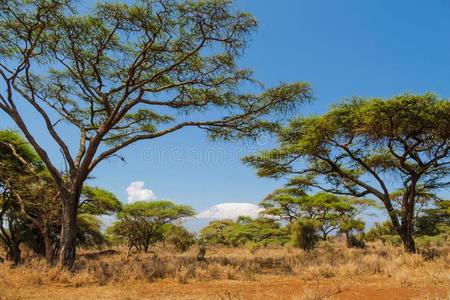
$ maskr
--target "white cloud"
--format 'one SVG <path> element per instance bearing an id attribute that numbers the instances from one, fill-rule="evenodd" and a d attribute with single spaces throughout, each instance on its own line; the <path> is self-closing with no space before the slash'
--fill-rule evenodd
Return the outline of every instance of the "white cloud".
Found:
<path id="1" fill-rule="evenodd" d="M 219 204 L 212 207 L 204 211 L 199 213 L 196 217 L 200 219 L 235 219 L 239 216 L 248 216 L 252 218 L 256 218 L 263 209 L 257 205 L 250 203 L 222 203 L 224 204 Z"/>
<path id="2" fill-rule="evenodd" d="M 128 196 L 128 203 L 132 203 L 138 201 L 148 201 L 155 200 L 156 196 L 152 190 L 148 189 L 145 188 L 145 185 L 143 181 L 135 181 L 130 184 L 126 189 Z"/>

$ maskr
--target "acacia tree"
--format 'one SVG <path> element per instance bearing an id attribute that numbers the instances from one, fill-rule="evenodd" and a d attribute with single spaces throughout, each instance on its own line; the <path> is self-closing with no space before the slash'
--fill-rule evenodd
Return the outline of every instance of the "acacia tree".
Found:
<path id="1" fill-rule="evenodd" d="M 209 224 L 201 229 L 200 234 L 200 239 L 206 243 L 212 245 L 220 244 L 222 245 L 235 247 L 247 245 L 259 246 L 276 245 L 283 245 L 289 241 L 289 227 L 281 227 L 280 223 L 273 219 L 265 218 L 259 218 L 253 219 L 246 216 L 239 216 L 236 221 L 227 219 L 225 220 L 216 220 L 209 222 Z"/>
<path id="2" fill-rule="evenodd" d="M 17 132 L 6 130 L 0 130 L 0 182 L 2 199 L 0 214 L 0 228 L 2 239 L 9 249 L 9 255 L 17 264 L 20 260 L 19 244 L 24 242 L 38 254 L 45 256 L 47 262 L 52 263 L 55 255 L 58 251 L 59 235 L 58 230 L 61 226 L 61 205 L 58 191 L 45 166 L 33 149 Z M 84 186 L 82 192 L 78 218 L 78 229 L 77 240 L 80 245 L 92 245 L 101 241 L 102 237 L 100 230 L 100 221 L 96 216 L 117 213 L 121 208 L 121 203 L 112 193 L 97 187 Z M 6 229 L 3 225 L 4 220 L 7 224 Z"/>
<path id="3" fill-rule="evenodd" d="M 208 225 L 202 228 L 200 232 L 200 240 L 205 243 L 215 245 L 215 244 L 230 245 L 228 232 L 230 227 L 235 224 L 234 220 L 226 219 L 224 220 L 215 220 L 211 221 Z"/>
<path id="4" fill-rule="evenodd" d="M 15 203 L 8 188 L 6 188 L 0 181 L 0 242 L 6 253 L 6 259 L 12 261 L 16 265 L 20 263 L 21 257 L 20 245 L 23 241 L 23 233 L 26 229 L 26 224 L 19 218 L 19 209 Z M 1 262 L 4 259 L 0 259 Z"/>
<path id="5" fill-rule="evenodd" d="M 188 231 L 185 227 L 177 225 L 171 225 L 168 229 L 164 235 L 164 241 L 174 246 L 175 249 L 180 252 L 184 252 L 188 250 L 191 246 L 195 244 L 196 240 L 195 234 Z"/>
<path id="6" fill-rule="evenodd" d="M 49 179 L 45 172 L 45 168 L 41 161 L 29 144 L 25 142 L 19 134 L 5 130 L 0 132 L 0 184 L 2 192 L 2 208 L 0 214 L 0 227 L 2 239 L 9 249 L 8 255 L 16 264 L 20 262 L 20 243 L 23 242 L 23 235 L 27 230 L 31 223 L 36 229 L 40 231 L 44 240 L 46 250 L 51 249 L 50 224 L 56 219 L 58 219 L 59 213 L 53 206 L 55 202 L 55 194 L 53 189 L 49 188 Z M 3 221 L 6 221 L 7 227 L 3 227 Z"/>
<path id="7" fill-rule="evenodd" d="M 108 230 L 110 234 L 126 242 L 128 246 L 128 254 L 134 248 L 138 251 L 142 251 L 147 252 L 150 245 L 158 240 L 163 238 L 163 232 L 164 226 L 170 224 L 179 219 L 193 216 L 195 213 L 190 206 L 183 205 L 179 205 L 171 201 L 153 201 L 149 202 L 143 201 L 138 201 L 124 206 L 122 211 L 118 215 L 118 219 Z"/>
<path id="8" fill-rule="evenodd" d="M 344 215 L 344 217 L 341 221 L 339 227 L 339 232 L 345 234 L 346 238 L 347 245 L 349 248 L 354 247 L 363 248 L 365 247 L 365 243 L 361 240 L 354 236 L 355 232 L 359 233 L 363 233 L 365 228 L 365 223 L 363 220 L 350 217 L 345 217 Z"/>
<path id="9" fill-rule="evenodd" d="M 57 185 L 62 201 L 62 223 L 59 265 L 72 267 L 75 257 L 76 224 L 79 200 L 84 181 L 100 162 L 118 155 L 120 150 L 138 141 L 154 139 L 187 127 L 196 127 L 207 130 L 212 138 L 233 138 L 256 135 L 260 131 L 276 127 L 274 116 L 291 110 L 298 104 L 310 98 L 310 87 L 304 83 L 283 84 L 265 91 L 258 95 L 239 93 L 243 84 L 254 82 L 250 71 L 239 68 L 235 62 L 246 46 L 248 34 L 255 29 L 256 23 L 251 14 L 235 11 L 230 0 L 187 1 L 165 0 L 150 0 L 121 3 L 100 2 L 88 13 L 80 14 L 70 0 L 0 0 L 0 78 L 2 85 L 0 92 L 0 107 L 17 125 L 43 161 Z M 60 159 L 49 155 L 48 148 L 35 137 L 32 127 L 37 127 L 39 119 L 27 120 L 23 107 L 30 109 L 37 114 L 63 155 L 67 170 L 58 169 Z M 75 146 L 61 134 L 69 128 L 78 133 L 79 144 Z M 214 112 L 215 118 L 207 118 L 206 112 Z"/>
<path id="10" fill-rule="evenodd" d="M 320 231 L 322 239 L 326 240 L 329 234 L 338 229 L 343 225 L 353 220 L 367 208 L 373 205 L 372 201 L 364 199 L 360 199 L 344 196 L 340 197 L 332 194 L 323 192 L 312 195 L 307 195 L 303 189 L 293 188 L 284 188 L 276 190 L 265 198 L 260 204 L 264 209 L 261 214 L 278 218 L 293 224 L 301 219 L 306 220 L 306 219 L 315 220 L 319 222 L 318 230 Z"/>
<path id="11" fill-rule="evenodd" d="M 415 209 L 418 203 L 423 201 L 423 192 L 435 192 L 449 186 L 450 162 L 449 154 L 450 126 L 450 102 L 432 94 L 416 95 L 405 94 L 385 100 L 376 98 L 370 99 L 355 98 L 350 101 L 335 106 L 325 115 L 294 119 L 290 125 L 279 132 L 279 148 L 254 156 L 248 157 L 244 160 L 258 169 L 258 174 L 262 176 L 275 177 L 292 175 L 289 185 L 302 188 L 313 188 L 336 194 L 362 197 L 373 195 L 381 201 L 386 209 L 393 226 L 403 242 L 406 251 L 415 252 L 416 248 L 413 236 L 414 228 Z M 391 193 L 397 190 L 402 190 L 400 198 L 392 199 Z"/>

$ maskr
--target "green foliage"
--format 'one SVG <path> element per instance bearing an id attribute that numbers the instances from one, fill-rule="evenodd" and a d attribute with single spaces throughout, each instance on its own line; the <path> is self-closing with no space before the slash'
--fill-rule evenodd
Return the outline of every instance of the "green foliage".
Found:
<path id="1" fill-rule="evenodd" d="M 433 208 L 424 209 L 422 213 L 416 218 L 415 229 L 414 233 L 416 237 L 417 245 L 422 248 L 424 247 L 439 246 L 444 245 L 448 242 L 450 235 L 450 221 L 449 200 L 437 200 Z M 401 241 L 397 233 L 393 228 L 392 224 L 389 220 L 383 223 L 376 223 L 365 235 L 365 239 L 369 241 L 381 240 L 384 243 L 399 245 Z"/>
<path id="2" fill-rule="evenodd" d="M 80 208 L 80 212 L 89 214 L 94 215 L 111 215 L 120 212 L 122 208 L 122 204 L 121 203 L 114 194 L 104 189 L 98 187 L 84 186 L 82 192 Z"/>
<path id="3" fill-rule="evenodd" d="M 393 235 L 382 235 L 380 238 L 383 244 L 387 245 L 396 246 L 400 246 L 402 243 L 402 241 L 399 235 L 395 234 L 391 234 Z"/>
<path id="4" fill-rule="evenodd" d="M 1 200 L 0 215 L 0 238 L 8 251 L 12 251 L 22 243 L 25 243 L 38 254 L 43 254 L 43 235 L 46 235 L 47 244 L 51 243 L 51 239 L 55 237 L 54 225 L 58 223 L 60 212 L 57 200 L 58 195 L 54 190 L 54 185 L 43 164 L 30 145 L 17 133 L 9 130 L 1 130 L 0 135 L 0 196 Z M 15 253 L 16 258 L 20 261 L 20 253 Z"/>
<path id="5" fill-rule="evenodd" d="M 340 225 L 340 231 L 344 233 L 349 233 L 353 231 L 361 232 L 364 231 L 365 226 L 365 222 L 363 220 L 357 219 L 350 219 L 343 221 Z"/>
<path id="6" fill-rule="evenodd" d="M 229 239 L 228 234 L 229 228 L 235 223 L 231 220 L 217 220 L 209 222 L 207 226 L 201 229 L 200 234 L 200 240 L 201 240 L 208 244 L 214 245 L 218 244 L 225 245 L 229 245 Z"/>
<path id="7" fill-rule="evenodd" d="M 171 201 L 138 201 L 124 206 L 122 212 L 119 213 L 118 218 L 124 218 L 129 217 L 135 219 L 144 221 L 150 223 L 156 223 L 165 224 L 176 220 L 185 217 L 189 217 L 194 215 L 194 212 L 190 206 L 184 205 L 179 205 Z"/>
<path id="8" fill-rule="evenodd" d="M 175 225 L 171 225 L 165 233 L 164 236 L 165 241 L 174 246 L 176 250 L 180 252 L 184 252 L 188 250 L 191 246 L 195 244 L 196 240 L 194 234 L 191 233 L 184 228 L 185 227 Z"/>
<path id="9" fill-rule="evenodd" d="M 278 218 L 293 224 L 297 219 L 312 219 L 321 222 L 320 231 L 323 239 L 326 240 L 327 236 L 333 231 L 339 229 L 343 232 L 350 231 L 354 229 L 360 230 L 364 230 L 364 224 L 354 218 L 361 213 L 368 207 L 374 205 L 372 200 L 361 199 L 349 197 L 341 197 L 328 193 L 319 193 L 312 195 L 308 195 L 301 189 L 289 188 L 275 190 L 262 201 L 261 205 L 264 209 L 263 214 Z M 354 228 L 345 229 L 349 226 L 354 226 Z"/>
<path id="10" fill-rule="evenodd" d="M 7 230 L 0 231 L 0 240 L 14 240 L 20 243 L 24 243 L 38 255 L 45 255 L 50 262 L 59 246 L 61 222 L 61 205 L 57 188 L 47 169 L 29 144 L 18 133 L 7 131 L 0 131 L 0 151 L 1 155 L 0 166 L 0 222 L 0 227 Z M 107 214 L 113 214 L 121 209 L 121 203 L 113 194 L 103 189 L 96 187 L 85 186 L 82 191 L 81 202 L 79 209 L 80 213 L 77 220 L 77 246 L 91 247 L 103 244 L 105 240 L 101 231 L 101 221 L 97 216 Z"/>
<path id="11" fill-rule="evenodd" d="M 426 235 L 417 237 L 416 239 L 418 247 L 422 248 L 439 247 L 444 246 L 449 244 L 450 240 L 450 232 L 446 232 L 448 233 L 441 233 L 437 235 L 429 236 Z"/>
<path id="12" fill-rule="evenodd" d="M 27 162 L 34 165 L 34 167 L 42 167 L 42 163 L 38 156 L 34 150 L 29 143 L 25 142 L 21 135 L 15 131 L 7 130 L 0 130 L 0 150 L 2 161 L 2 169 L 4 172 L 6 167 L 12 168 L 16 168 L 16 171 L 23 170 L 24 166 L 20 163 L 14 155 L 12 149 Z"/>
<path id="13" fill-rule="evenodd" d="M 283 84 L 257 95 L 239 93 L 239 87 L 246 83 L 256 83 L 250 70 L 240 68 L 237 63 L 247 44 L 249 34 L 256 28 L 256 19 L 250 14 L 236 10 L 230 1 L 157 1 L 99 2 L 87 13 L 80 13 L 72 1 L 55 1 L 45 2 L 14 1 L 12 5 L 0 2 L 2 17 L 0 24 L 0 36 L 10 37 L 0 39 L 0 59 L 12 70 L 16 70 L 25 83 L 12 87 L 10 93 L 26 95 L 25 101 L 31 101 L 30 94 L 46 103 L 70 124 L 91 136 L 96 136 L 111 149 L 99 157 L 103 159 L 130 144 L 143 139 L 151 139 L 188 126 L 198 126 L 207 130 L 212 138 L 227 138 L 253 135 L 264 130 L 272 130 L 278 127 L 273 118 L 267 116 L 288 111 L 311 98 L 310 86 L 306 83 Z M 180 116 L 187 113 L 201 113 L 212 108 L 227 113 L 216 120 L 183 122 Z M 23 60 L 32 65 L 38 62 L 43 66 L 38 75 L 33 73 L 34 68 L 24 70 L 16 63 Z M 39 112 L 48 116 L 44 106 L 40 106 Z M 8 111 L 9 107 L 0 104 L 1 109 Z"/>
<path id="14" fill-rule="evenodd" d="M 96 247 L 101 245 L 105 243 L 106 241 L 101 231 L 101 226 L 102 224 L 100 220 L 94 215 L 86 213 L 78 214 L 77 223 L 78 228 L 77 233 L 77 245 L 85 247 Z"/>
<path id="15" fill-rule="evenodd" d="M 348 248 L 358 248 L 362 249 L 366 248 L 366 245 L 362 237 L 358 237 L 352 234 L 350 234 L 347 238 L 347 239 L 346 243 Z"/>
<path id="16" fill-rule="evenodd" d="M 252 219 L 248 217 L 239 217 L 236 221 L 230 220 L 220 220 L 212 221 L 200 231 L 200 239 L 211 245 L 219 244 L 233 247 L 244 246 L 248 244 L 252 244 L 260 246 L 277 245 L 285 245 L 289 240 L 289 229 L 286 227 L 282 227 L 279 223 L 272 219 L 262 218 Z"/>
<path id="17" fill-rule="evenodd" d="M 383 203 L 394 228 L 401 237 L 408 251 L 415 251 L 413 239 L 414 213 L 417 204 L 422 202 L 421 191 L 425 190 L 430 193 L 449 186 L 450 164 L 449 158 L 450 144 L 450 102 L 431 94 L 415 95 L 405 94 L 385 100 L 377 98 L 365 99 L 357 97 L 332 107 L 328 113 L 318 116 L 302 117 L 292 120 L 288 126 L 280 130 L 278 135 L 279 147 L 254 156 L 245 157 L 244 161 L 257 169 L 260 176 L 277 178 L 282 176 L 291 175 L 288 185 L 297 189 L 318 189 L 335 194 L 363 197 L 371 194 Z M 401 197 L 407 205 L 399 205 L 398 201 L 391 200 L 391 192 L 403 189 Z M 394 175 L 400 180 L 391 181 Z"/>
<path id="18" fill-rule="evenodd" d="M 397 235 L 397 234 L 393 227 L 391 222 L 390 221 L 386 221 L 382 223 L 375 222 L 374 226 L 371 228 L 369 230 L 365 235 L 365 239 L 368 241 L 372 241 L 381 240 L 382 237 L 389 236 L 393 236 Z"/>
<path id="19" fill-rule="evenodd" d="M 150 245 L 159 240 L 163 239 L 165 232 L 169 229 L 168 224 L 180 219 L 193 216 L 195 213 L 190 206 L 183 205 L 179 205 L 171 201 L 138 201 L 124 206 L 122 210 L 118 215 L 118 220 L 108 229 L 108 233 L 114 237 L 127 243 L 130 250 L 134 248 L 138 250 L 147 252 Z"/>
<path id="20" fill-rule="evenodd" d="M 424 213 L 419 216 L 416 221 L 415 227 L 415 231 L 418 236 L 434 236 L 447 233 L 450 233 L 450 200 L 437 200 L 434 208 L 429 208 L 424 210 Z"/>
<path id="21" fill-rule="evenodd" d="M 315 248 L 319 242 L 320 238 L 318 231 L 321 225 L 319 221 L 311 219 L 300 219 L 293 225 L 292 233 L 293 245 L 304 250 L 309 251 Z"/>

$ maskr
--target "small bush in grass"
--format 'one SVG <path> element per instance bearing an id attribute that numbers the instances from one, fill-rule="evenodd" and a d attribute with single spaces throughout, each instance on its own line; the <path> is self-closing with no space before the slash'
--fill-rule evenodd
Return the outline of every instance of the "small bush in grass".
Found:
<path id="1" fill-rule="evenodd" d="M 167 232 L 165 236 L 165 240 L 170 244 L 174 246 L 176 250 L 180 252 L 184 252 L 188 250 L 191 246 L 195 244 L 195 239 L 194 235 L 181 226 L 171 225 Z"/>
<path id="2" fill-rule="evenodd" d="M 340 266 L 339 267 L 338 272 L 340 276 L 342 276 L 352 278 L 360 275 L 360 269 L 359 265 L 355 262 L 348 261 L 347 263 Z"/>
<path id="3" fill-rule="evenodd" d="M 169 272 L 168 263 L 167 261 L 158 257 L 154 256 L 148 260 L 143 260 L 137 259 L 131 262 L 130 261 L 131 268 L 130 273 L 134 275 L 136 279 L 144 279 L 150 282 L 167 277 L 168 273 L 174 274 L 174 269 L 173 272 Z"/>
<path id="4" fill-rule="evenodd" d="M 237 273 L 237 268 L 232 266 L 226 266 L 224 270 L 225 275 L 224 273 L 226 279 L 231 280 L 236 280 L 238 278 Z"/>
<path id="5" fill-rule="evenodd" d="M 255 270 L 250 267 L 245 267 L 245 268 L 241 270 L 242 280 L 249 281 L 254 281 L 255 279 L 256 274 Z"/>
<path id="6" fill-rule="evenodd" d="M 320 238 L 317 231 L 320 226 L 320 222 L 316 220 L 306 219 L 302 219 L 297 222 L 293 228 L 293 243 L 295 247 L 298 247 L 304 250 L 309 251 L 315 248 L 319 242 Z"/>
<path id="7" fill-rule="evenodd" d="M 396 235 L 382 235 L 380 238 L 383 244 L 385 245 L 394 246 L 396 247 L 401 246 L 402 242 L 400 236 Z"/>
<path id="8" fill-rule="evenodd" d="M 439 234 L 441 235 L 431 236 L 421 236 L 416 238 L 416 245 L 420 248 L 439 247 L 441 247 L 446 244 L 446 242 L 448 238 L 448 236 L 444 234 Z"/>
<path id="9" fill-rule="evenodd" d="M 176 281 L 182 284 L 187 284 L 189 279 L 189 278 L 193 276 L 193 270 L 190 268 L 183 266 L 176 272 Z"/>
<path id="10" fill-rule="evenodd" d="M 207 266 L 207 278 L 210 279 L 214 280 L 217 279 L 221 279 L 222 270 L 222 266 L 218 264 L 211 264 Z"/>
<path id="11" fill-rule="evenodd" d="M 438 258 L 440 255 L 439 251 L 435 248 L 427 248 L 429 247 L 421 249 L 420 248 L 419 252 L 425 260 L 432 260 Z"/>
<path id="12" fill-rule="evenodd" d="M 350 248 L 357 248 L 362 249 L 366 248 L 366 244 L 365 243 L 362 239 L 358 239 L 357 237 L 353 235 L 349 235 L 348 239 L 347 240 L 347 246 Z"/>
<path id="13" fill-rule="evenodd" d="M 370 254 L 362 257 L 361 262 L 361 268 L 364 269 L 364 272 L 369 275 L 382 273 L 384 269 L 384 265 L 385 261 L 379 256 L 375 254 Z"/>
<path id="14" fill-rule="evenodd" d="M 198 267 L 195 271 L 195 275 L 198 280 L 203 281 L 207 281 L 208 279 L 208 270 L 206 268 L 202 267 Z"/>

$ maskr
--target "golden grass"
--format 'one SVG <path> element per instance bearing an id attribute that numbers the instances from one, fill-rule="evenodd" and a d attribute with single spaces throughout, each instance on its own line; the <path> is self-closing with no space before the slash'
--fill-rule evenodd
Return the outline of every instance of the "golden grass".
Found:
<path id="1" fill-rule="evenodd" d="M 259 249 L 255 252 L 244 248 L 213 248 L 208 250 L 205 261 L 201 262 L 196 261 L 196 248 L 182 254 L 176 254 L 161 246 L 155 247 L 150 254 L 135 254 L 127 259 L 125 252 L 120 250 L 100 252 L 82 250 L 76 263 L 76 271 L 71 273 L 47 266 L 44 261 L 34 258 L 26 259 L 23 265 L 13 268 L 6 264 L 0 265 L 0 300 L 25 299 L 137 299 L 264 299 L 268 297 L 275 299 L 324 299 L 333 298 L 358 299 L 358 295 L 366 293 L 374 296 L 385 288 L 388 292 L 398 290 L 405 297 L 400 299 L 415 298 L 448 299 L 450 291 L 450 254 L 448 249 L 441 248 L 439 257 L 427 261 L 419 254 L 405 254 L 401 249 L 379 245 L 371 245 L 366 250 L 348 249 L 338 245 L 334 248 L 324 247 L 311 252 L 285 248 Z M 394 300 L 397 294 L 393 293 Z"/>

